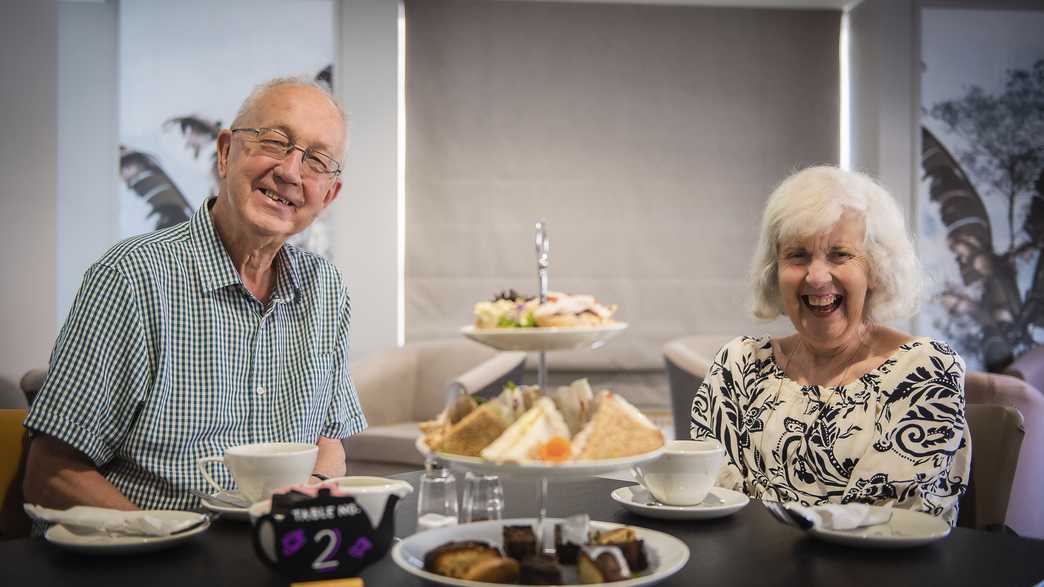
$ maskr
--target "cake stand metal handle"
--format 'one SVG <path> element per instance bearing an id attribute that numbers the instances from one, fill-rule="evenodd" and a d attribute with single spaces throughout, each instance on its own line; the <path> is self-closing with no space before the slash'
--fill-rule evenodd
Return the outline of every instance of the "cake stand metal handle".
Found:
<path id="1" fill-rule="evenodd" d="M 535 248 L 537 261 L 538 287 L 539 302 L 542 304 L 547 302 L 548 286 L 548 277 L 550 242 L 547 232 L 547 224 L 545 220 L 539 220 L 535 226 Z M 540 351 L 538 357 L 538 386 L 542 391 L 546 391 L 547 376 L 546 357 L 545 351 Z"/>

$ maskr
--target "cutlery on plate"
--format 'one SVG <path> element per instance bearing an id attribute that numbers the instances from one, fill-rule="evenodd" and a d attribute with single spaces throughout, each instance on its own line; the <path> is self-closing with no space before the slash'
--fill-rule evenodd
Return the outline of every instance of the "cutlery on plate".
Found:
<path id="1" fill-rule="evenodd" d="M 773 501 L 763 500 L 762 502 L 766 509 L 779 521 L 785 524 L 798 527 L 803 530 L 810 530 L 814 525 L 813 521 L 801 513 L 787 508 L 784 504 Z"/>
<path id="2" fill-rule="evenodd" d="M 189 492 L 202 500 L 214 504 L 235 508 L 246 508 L 252 505 L 245 500 L 237 498 L 227 494 L 215 494 L 211 495 L 191 488 Z"/>
<path id="3" fill-rule="evenodd" d="M 186 527 L 170 533 L 168 536 L 172 536 L 181 534 L 186 533 L 207 524 L 209 524 L 212 518 L 208 515 L 204 514 L 198 521 Z"/>

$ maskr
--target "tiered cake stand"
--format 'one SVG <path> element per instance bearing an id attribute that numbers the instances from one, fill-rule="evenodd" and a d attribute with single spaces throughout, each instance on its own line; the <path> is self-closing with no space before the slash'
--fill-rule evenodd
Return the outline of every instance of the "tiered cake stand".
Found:
<path id="1" fill-rule="evenodd" d="M 480 329 L 470 326 L 461 329 L 462 334 L 471 339 L 499 350 L 538 352 L 538 385 L 544 391 L 548 391 L 546 352 L 559 350 L 592 349 L 602 346 L 609 339 L 627 328 L 627 323 L 615 322 L 604 326 L 568 328 L 514 328 Z M 477 458 L 439 453 L 437 457 L 456 470 L 480 474 L 539 480 L 540 484 L 539 499 L 538 531 L 543 541 L 549 479 L 562 480 L 574 480 L 625 469 L 656 458 L 661 454 L 661 450 L 625 458 L 561 463 L 496 464 Z M 545 221 L 536 222 L 536 255 L 540 303 L 547 302 L 549 257 L 550 245 Z"/>

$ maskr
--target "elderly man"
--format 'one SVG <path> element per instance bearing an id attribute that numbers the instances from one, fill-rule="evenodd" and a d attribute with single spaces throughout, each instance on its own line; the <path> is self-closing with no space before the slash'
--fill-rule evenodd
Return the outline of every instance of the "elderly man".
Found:
<path id="1" fill-rule="evenodd" d="M 338 272 L 327 260 L 285 243 L 289 237 L 305 229 L 338 195 L 347 130 L 344 113 L 326 91 L 301 80 L 279 79 L 262 85 L 247 98 L 231 126 L 218 136 L 219 195 L 208 201 L 185 223 L 118 243 L 87 271 L 76 301 L 55 345 L 47 379 L 25 423 L 33 433 L 24 488 L 26 501 L 60 509 L 81 504 L 121 509 L 194 507 L 199 503 L 189 492 L 209 487 L 194 466 L 198 457 L 221 454 L 228 447 L 255 442 L 292 441 L 318 444 L 317 475 L 344 475 L 346 458 L 340 440 L 365 428 L 366 424 L 348 373 L 349 298 Z"/>

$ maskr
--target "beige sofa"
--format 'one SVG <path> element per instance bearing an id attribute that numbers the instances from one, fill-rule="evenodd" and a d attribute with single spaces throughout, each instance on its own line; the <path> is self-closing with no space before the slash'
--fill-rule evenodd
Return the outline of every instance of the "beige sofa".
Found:
<path id="1" fill-rule="evenodd" d="M 417 342 L 375 354 L 351 364 L 352 378 L 369 424 L 368 429 L 344 441 L 349 475 L 386 475 L 422 468 L 424 459 L 414 446 L 420 433 L 417 422 L 434 418 L 444 407 L 448 398 L 462 391 L 487 396 L 498 393 L 508 380 L 521 384 L 525 360 L 525 352 L 500 352 L 463 338 Z"/>

